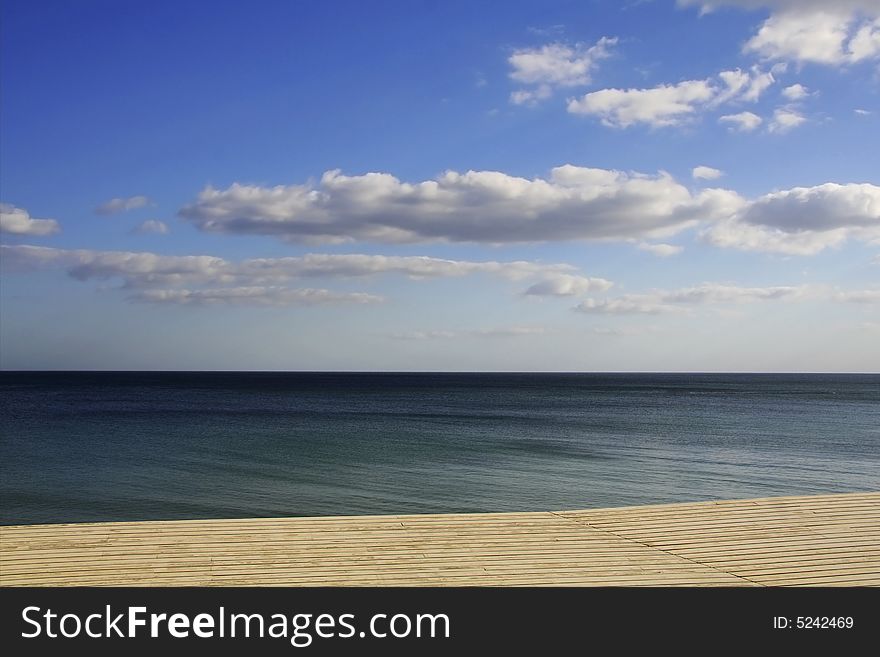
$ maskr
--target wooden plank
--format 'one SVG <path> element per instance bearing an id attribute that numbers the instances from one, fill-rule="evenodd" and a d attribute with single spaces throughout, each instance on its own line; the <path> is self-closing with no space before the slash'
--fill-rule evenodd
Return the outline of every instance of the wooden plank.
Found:
<path id="1" fill-rule="evenodd" d="M 519 586 L 658 586 L 823 585 L 880 585 L 880 492 L 738 500 L 554 512 L 300 518 L 270 518 L 74 524 L 0 527 L 0 585 L 191 585 L 463 586 L 468 585 Z"/>

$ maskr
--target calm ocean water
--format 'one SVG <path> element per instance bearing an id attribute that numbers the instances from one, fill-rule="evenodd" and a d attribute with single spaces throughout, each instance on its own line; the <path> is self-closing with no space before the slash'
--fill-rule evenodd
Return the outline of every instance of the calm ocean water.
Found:
<path id="1" fill-rule="evenodd" d="M 880 489 L 880 375 L 494 374 L 188 373 L 26 373 L 0 372 L 1 523 L 352 514 L 541 510 Z"/>

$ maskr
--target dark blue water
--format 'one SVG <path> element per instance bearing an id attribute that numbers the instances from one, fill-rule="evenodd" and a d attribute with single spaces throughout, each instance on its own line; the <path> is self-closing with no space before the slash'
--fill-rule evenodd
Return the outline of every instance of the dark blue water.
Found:
<path id="1" fill-rule="evenodd" d="M 880 375 L 486 374 L 194 373 L 0 373 L 1 523 L 309 515 L 541 510 L 880 489 Z"/>

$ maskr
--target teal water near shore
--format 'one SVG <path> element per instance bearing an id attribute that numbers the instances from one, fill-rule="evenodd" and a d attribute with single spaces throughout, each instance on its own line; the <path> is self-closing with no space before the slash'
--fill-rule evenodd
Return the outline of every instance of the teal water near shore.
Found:
<path id="1" fill-rule="evenodd" d="M 1 372 L 0 381 L 0 524 L 24 523 L 275 516 L 546 510 L 880 489 L 880 375 L 609 374 L 104 373 Z"/>

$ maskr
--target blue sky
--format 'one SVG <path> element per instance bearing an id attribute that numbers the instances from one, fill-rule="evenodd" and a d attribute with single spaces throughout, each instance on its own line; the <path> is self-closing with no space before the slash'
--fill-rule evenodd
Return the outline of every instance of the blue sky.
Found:
<path id="1" fill-rule="evenodd" d="M 2 5 L 0 200 L 3 204 L 0 302 L 0 364 L 4 368 L 164 369 L 621 370 L 875 371 L 880 369 L 880 166 L 880 1 L 754 0 L 519 2 L 10 2 Z"/>

